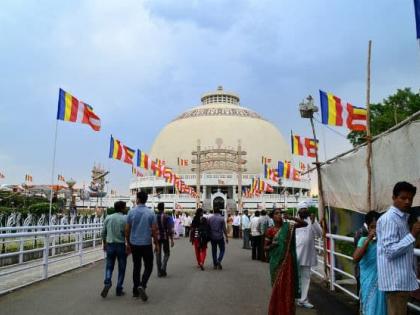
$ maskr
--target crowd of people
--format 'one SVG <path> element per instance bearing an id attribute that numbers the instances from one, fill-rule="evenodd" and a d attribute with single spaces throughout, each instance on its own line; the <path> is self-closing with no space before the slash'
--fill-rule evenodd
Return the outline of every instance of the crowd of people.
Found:
<path id="1" fill-rule="evenodd" d="M 271 278 L 272 290 L 269 307 L 269 314 L 295 314 L 296 305 L 306 308 L 315 307 L 308 301 L 311 267 L 317 266 L 317 253 L 315 247 L 315 239 L 322 236 L 322 229 L 314 214 L 309 212 L 308 204 L 304 202 L 299 203 L 296 217 L 291 216 L 281 209 L 255 211 L 251 217 L 247 210 L 223 217 L 220 209 L 216 207 L 209 213 L 198 207 L 193 218 L 186 214 L 165 214 L 164 203 L 159 203 L 157 215 L 146 206 L 147 194 L 140 191 L 137 195 L 137 204 L 125 216 L 126 204 L 121 201 L 115 203 L 115 213 L 106 217 L 103 229 L 103 244 L 107 255 L 104 287 L 101 293 L 102 297 L 106 297 L 111 286 L 111 279 L 116 259 L 118 263 L 118 277 L 116 289 L 116 296 L 124 295 L 123 286 L 127 256 L 132 253 L 133 267 L 133 296 L 147 301 L 148 297 L 146 293 L 147 284 L 153 269 L 153 259 L 155 254 L 158 277 L 165 277 L 171 249 L 174 245 L 174 238 L 188 237 L 194 249 L 197 267 L 204 271 L 208 244 L 211 244 L 212 261 L 214 270 L 222 270 L 222 263 L 229 237 L 238 239 L 242 238 L 242 248 L 251 252 L 251 259 L 269 263 L 268 268 Z M 408 219 L 416 189 L 413 185 L 401 181 L 395 185 L 393 192 L 393 204 L 383 216 L 372 210 L 365 215 L 365 224 L 354 234 L 356 249 L 353 256 L 356 266 L 357 291 L 360 296 L 360 310 L 362 315 L 398 315 L 407 314 L 407 304 L 410 292 L 418 288 L 413 247 L 420 232 L 420 222 L 416 217 Z M 143 274 L 140 278 L 142 262 L 144 266 Z"/>

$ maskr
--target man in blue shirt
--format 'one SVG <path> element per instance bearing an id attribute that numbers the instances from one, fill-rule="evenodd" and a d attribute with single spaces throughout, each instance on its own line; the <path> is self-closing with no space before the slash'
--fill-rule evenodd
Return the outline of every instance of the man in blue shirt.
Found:
<path id="1" fill-rule="evenodd" d="M 160 251 L 158 240 L 158 231 L 155 214 L 152 210 L 145 205 L 147 201 L 148 197 L 147 193 L 141 191 L 137 193 L 137 206 L 132 208 L 127 215 L 127 223 L 125 233 L 127 244 L 132 253 L 133 265 L 133 297 L 140 297 L 143 301 L 147 301 L 148 298 L 145 291 L 147 286 L 147 284 L 153 269 L 153 257 L 152 236 L 155 246 L 155 251 L 158 252 Z M 144 264 L 144 271 L 140 282 L 141 263 L 142 259 Z"/>
<path id="2" fill-rule="evenodd" d="M 407 314 L 407 304 L 410 292 L 416 290 L 418 286 L 416 274 L 414 254 L 414 246 L 416 238 L 420 233 L 420 222 L 416 222 L 410 232 L 408 224 L 408 216 L 416 191 L 416 187 L 406 182 L 399 182 L 394 186 L 393 193 L 393 204 L 387 212 L 379 218 L 376 229 L 377 237 L 378 273 L 378 284 L 379 290 L 386 292 L 387 306 L 389 315 L 398 315 Z"/>
<path id="3" fill-rule="evenodd" d="M 220 211 L 220 207 L 214 206 L 214 214 L 208 219 L 208 223 L 210 230 L 210 237 L 212 248 L 212 253 L 214 269 L 222 269 L 221 263 L 224 255 L 225 249 L 225 240 L 228 244 L 228 237 L 227 233 L 225 220 Z M 217 256 L 217 247 L 219 247 L 219 256 Z M 226 241 L 224 238 L 225 235 Z"/>

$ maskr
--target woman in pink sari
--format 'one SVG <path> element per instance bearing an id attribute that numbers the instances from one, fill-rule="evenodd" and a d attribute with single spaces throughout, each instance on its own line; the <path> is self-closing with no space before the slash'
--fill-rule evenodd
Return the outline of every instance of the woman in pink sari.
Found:
<path id="1" fill-rule="evenodd" d="M 297 218 L 286 217 L 288 221 L 283 221 L 282 216 L 282 211 L 279 209 L 275 209 L 273 215 L 274 226 L 268 229 L 266 233 L 265 248 L 269 257 L 271 281 L 272 285 L 272 292 L 269 307 L 269 315 L 295 315 L 295 298 L 299 298 L 299 284 L 298 267 L 296 251 L 295 233 L 293 229 L 307 226 L 306 222 Z"/>

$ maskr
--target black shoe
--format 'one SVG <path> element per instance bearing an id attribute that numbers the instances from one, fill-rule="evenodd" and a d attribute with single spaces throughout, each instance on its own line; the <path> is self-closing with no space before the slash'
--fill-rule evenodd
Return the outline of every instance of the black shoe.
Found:
<path id="1" fill-rule="evenodd" d="M 125 292 L 123 291 L 117 291 L 116 294 L 116 296 L 120 296 L 118 297 L 123 296 L 125 295 Z"/>
<path id="2" fill-rule="evenodd" d="M 204 267 L 205 266 L 201 265 L 199 266 L 202 271 L 204 271 Z"/>
<path id="3" fill-rule="evenodd" d="M 222 270 L 222 265 L 219 263 L 218 262 L 217 268 L 218 270 Z"/>
<path id="4" fill-rule="evenodd" d="M 139 289 L 137 288 L 133 288 L 133 297 L 138 298 L 140 296 Z"/>
<path id="5" fill-rule="evenodd" d="M 141 287 L 140 286 L 138 290 L 139 292 L 140 297 L 143 301 L 147 301 L 148 299 L 148 297 L 145 291 L 145 288 Z"/>
<path id="6" fill-rule="evenodd" d="M 108 292 L 111 287 L 111 285 L 109 284 L 107 285 L 105 285 L 100 295 L 104 298 L 107 296 Z"/>
<path id="7" fill-rule="evenodd" d="M 218 265 L 214 265 L 213 269 L 215 270 L 218 269 Z"/>
<path id="8" fill-rule="evenodd" d="M 167 275 L 166 271 L 162 271 L 162 276 L 164 277 L 168 276 Z"/>

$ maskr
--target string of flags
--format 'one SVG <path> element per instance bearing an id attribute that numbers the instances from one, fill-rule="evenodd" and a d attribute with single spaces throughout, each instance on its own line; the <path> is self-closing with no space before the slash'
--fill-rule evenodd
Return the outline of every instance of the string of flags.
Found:
<path id="1" fill-rule="evenodd" d="M 179 167 L 180 166 L 188 166 L 188 159 L 183 159 L 178 157 L 177 162 Z"/>
<path id="2" fill-rule="evenodd" d="M 292 154 L 294 155 L 305 156 L 309 157 L 314 158 L 316 157 L 316 153 L 318 149 L 318 143 L 319 142 L 314 139 L 310 138 L 305 138 L 298 135 L 294 135 L 292 131 L 291 132 L 291 144 Z"/>
<path id="3" fill-rule="evenodd" d="M 165 165 L 165 161 L 158 159 L 153 159 L 144 151 L 137 149 L 137 155 L 135 151 L 122 143 L 111 135 L 109 158 L 115 159 L 132 165 L 132 174 L 138 175 L 140 173 L 137 168 L 152 171 L 153 175 L 157 177 L 163 177 L 167 183 L 172 184 L 180 193 L 187 193 L 195 197 L 197 196 L 195 189 L 185 184 L 181 177 L 174 172 L 171 168 Z M 134 157 L 136 154 L 136 161 L 134 164 Z"/>
<path id="4" fill-rule="evenodd" d="M 144 176 L 143 173 L 140 172 L 140 170 L 133 166 L 132 167 L 132 174 L 137 177 L 142 177 Z"/>
<path id="5" fill-rule="evenodd" d="M 262 164 L 265 165 L 271 163 L 272 159 L 268 157 L 262 156 Z"/>

